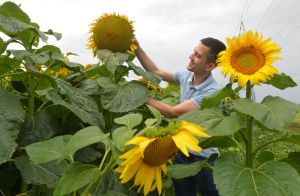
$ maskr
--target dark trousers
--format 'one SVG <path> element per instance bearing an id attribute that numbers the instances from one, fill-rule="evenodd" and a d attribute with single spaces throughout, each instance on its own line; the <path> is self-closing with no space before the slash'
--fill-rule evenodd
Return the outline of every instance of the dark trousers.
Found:
<path id="1" fill-rule="evenodd" d="M 178 196 L 197 196 L 197 192 L 199 191 L 200 192 L 202 196 L 219 196 L 219 194 L 214 183 L 212 171 L 205 169 L 201 169 L 201 171 L 197 174 L 195 176 L 191 176 L 186 178 L 178 179 L 173 179 L 174 186 L 175 190 L 175 195 Z M 173 162 L 173 164 L 188 164 L 199 161 L 204 160 L 205 158 L 198 156 L 190 154 L 190 157 L 185 157 L 182 153 L 178 153 L 175 158 Z M 209 164 L 214 165 L 214 161 Z"/>

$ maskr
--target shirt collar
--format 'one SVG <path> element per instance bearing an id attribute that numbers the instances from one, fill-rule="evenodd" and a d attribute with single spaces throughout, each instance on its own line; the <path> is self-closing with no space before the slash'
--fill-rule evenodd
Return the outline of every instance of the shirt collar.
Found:
<path id="1" fill-rule="evenodd" d="M 193 88 L 195 88 L 197 90 L 201 90 L 208 86 L 210 83 L 214 81 L 214 79 L 211 73 L 208 78 L 203 82 L 195 87 L 192 87 L 192 83 L 194 74 L 193 72 L 189 78 L 188 79 L 189 84 L 190 82 L 190 87 Z"/>

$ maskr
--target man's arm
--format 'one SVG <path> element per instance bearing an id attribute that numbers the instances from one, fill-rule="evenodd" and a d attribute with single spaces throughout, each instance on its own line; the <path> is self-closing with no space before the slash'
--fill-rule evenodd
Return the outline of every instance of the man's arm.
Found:
<path id="1" fill-rule="evenodd" d="M 150 59 L 146 53 L 140 46 L 137 40 L 132 41 L 137 45 L 137 49 L 136 49 L 135 53 L 142 66 L 143 66 L 146 71 L 152 72 L 160 76 L 164 80 L 169 82 L 173 82 L 173 75 L 172 73 L 161 69 Z"/>
<path id="2" fill-rule="evenodd" d="M 175 118 L 180 116 L 186 113 L 197 110 L 199 108 L 191 99 L 179 104 L 175 106 L 172 106 L 161 101 L 150 98 L 149 97 L 146 103 L 156 108 L 162 114 L 167 117 L 171 118 Z"/>

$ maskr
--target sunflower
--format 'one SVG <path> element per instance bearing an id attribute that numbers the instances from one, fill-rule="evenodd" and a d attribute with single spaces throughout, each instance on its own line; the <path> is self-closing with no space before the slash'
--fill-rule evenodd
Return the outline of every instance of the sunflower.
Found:
<path id="1" fill-rule="evenodd" d="M 132 39 L 134 38 L 134 34 L 133 21 L 128 20 L 127 16 L 117 14 L 113 13 L 114 14 L 104 14 L 99 18 L 94 21 L 91 25 L 90 32 L 90 36 L 88 42 L 88 48 L 91 48 L 94 52 L 94 53 L 98 50 L 104 49 L 108 49 L 114 52 L 127 52 L 134 55 L 134 50 L 137 48 L 135 44 L 133 44 Z"/>
<path id="2" fill-rule="evenodd" d="M 219 53 L 218 62 L 218 66 L 222 66 L 222 72 L 225 77 L 229 74 L 231 75 L 231 82 L 237 80 L 239 85 L 240 86 L 244 87 L 248 81 L 254 84 L 258 85 L 265 82 L 273 77 L 274 73 L 279 72 L 276 68 L 271 65 L 274 61 L 281 59 L 280 57 L 273 55 L 280 53 L 281 49 L 276 43 L 270 42 L 271 38 L 263 40 L 263 36 L 257 32 L 248 31 L 238 37 L 234 37 L 233 39 L 227 38 L 227 43 L 228 47 L 226 50 Z"/>
<path id="3" fill-rule="evenodd" d="M 193 123 L 182 121 L 180 123 L 172 124 L 165 128 L 159 127 L 158 130 L 148 134 L 149 137 L 137 136 L 127 142 L 126 145 L 134 145 L 134 147 L 127 152 L 120 156 L 121 159 L 125 159 L 116 170 L 120 175 L 121 183 L 126 183 L 135 176 L 134 181 L 134 186 L 139 186 L 138 193 L 144 186 L 144 195 L 147 195 L 151 191 L 157 188 L 159 194 L 161 194 L 162 186 L 162 181 L 161 172 L 166 173 L 167 168 L 166 165 L 176 154 L 180 150 L 185 156 L 189 157 L 188 149 L 194 151 L 201 151 L 202 149 L 198 146 L 199 140 L 195 138 L 195 136 L 206 137 L 210 137 L 202 131 L 205 129 Z"/>

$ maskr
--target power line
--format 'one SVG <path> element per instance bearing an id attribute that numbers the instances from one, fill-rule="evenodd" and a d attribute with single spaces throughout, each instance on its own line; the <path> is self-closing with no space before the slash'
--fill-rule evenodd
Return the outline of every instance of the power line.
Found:
<path id="1" fill-rule="evenodd" d="M 281 46 L 282 48 L 284 44 L 285 45 L 289 37 L 294 34 L 294 33 L 300 29 L 300 25 L 298 26 L 297 26 L 291 31 L 286 35 L 288 36 L 286 36 L 280 40 L 278 41 L 282 42 Z"/>
<path id="2" fill-rule="evenodd" d="M 260 26 L 262 25 L 265 18 L 268 13 L 271 9 L 271 8 L 273 5 L 275 1 L 276 0 L 272 0 L 272 1 L 269 5 L 263 16 L 261 20 L 259 20 L 259 22 L 257 26 L 256 30 L 259 30 Z"/>
<path id="3" fill-rule="evenodd" d="M 243 10 L 241 14 L 240 19 L 239 21 L 236 30 L 237 28 L 236 33 L 239 29 L 239 35 L 240 33 L 241 27 L 243 18 L 247 7 L 248 7 L 248 4 L 249 0 L 246 0 L 244 6 Z"/>
<path id="4" fill-rule="evenodd" d="M 279 37 L 280 37 L 280 33 L 281 35 L 282 33 L 286 28 L 287 27 L 295 21 L 296 21 L 296 20 L 300 14 L 299 12 L 298 14 L 286 23 L 277 33 L 273 36 L 274 38 L 278 36 Z"/>

